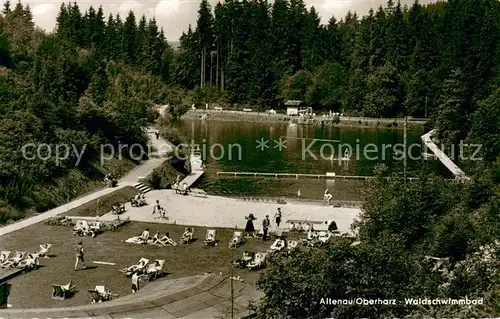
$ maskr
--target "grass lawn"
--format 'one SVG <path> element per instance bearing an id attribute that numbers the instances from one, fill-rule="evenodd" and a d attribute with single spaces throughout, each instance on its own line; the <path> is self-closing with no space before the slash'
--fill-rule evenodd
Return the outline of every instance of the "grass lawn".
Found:
<path id="1" fill-rule="evenodd" d="M 255 238 L 248 239 L 239 249 L 229 249 L 228 245 L 233 233 L 233 229 L 217 229 L 217 239 L 221 240 L 217 247 L 203 247 L 202 242 L 207 229 L 195 226 L 194 235 L 198 240 L 192 244 L 169 247 L 146 246 L 124 243 L 123 241 L 133 236 L 139 235 L 145 228 L 149 228 L 152 235 L 158 230 L 162 233 L 169 232 L 173 240 L 179 240 L 184 229 L 181 225 L 146 224 L 133 222 L 113 232 L 106 232 L 95 237 L 73 237 L 71 227 L 37 224 L 1 237 L 0 250 L 21 251 L 30 252 L 38 250 L 38 245 L 44 243 L 52 243 L 51 259 L 40 259 L 41 268 L 32 272 L 20 275 L 10 280 L 12 287 L 8 302 L 15 308 L 59 307 L 81 305 L 90 303 L 90 295 L 87 290 L 103 284 L 113 292 L 123 296 L 131 293 L 131 280 L 120 273 L 119 269 L 137 263 L 141 257 L 166 260 L 164 269 L 168 274 L 165 278 L 176 278 L 202 274 L 206 272 L 230 274 L 231 262 L 241 257 L 244 250 L 265 251 L 272 245 L 271 241 L 264 242 Z M 51 300 L 52 284 L 66 284 L 71 280 L 75 283 L 77 292 L 72 298 L 64 301 Z M 83 238 L 86 265 L 90 269 L 74 271 L 74 245 Z M 245 279 L 246 283 L 255 284 L 259 277 L 259 272 L 254 272 L 244 269 L 235 269 L 234 275 Z M 116 266 L 93 264 L 93 260 L 116 263 Z"/>
<path id="2" fill-rule="evenodd" d="M 122 188 L 100 198 L 89 202 L 76 208 L 70 210 L 62 215 L 67 216 L 78 216 L 95 217 L 96 215 L 101 216 L 108 213 L 112 210 L 112 205 L 118 202 L 123 203 L 127 202 L 139 192 L 135 187 L 128 186 L 123 188 Z"/>

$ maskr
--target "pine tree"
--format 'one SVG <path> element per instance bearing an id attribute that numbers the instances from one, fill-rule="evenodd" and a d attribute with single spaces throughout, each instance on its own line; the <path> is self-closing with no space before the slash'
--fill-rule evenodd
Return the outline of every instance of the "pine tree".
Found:
<path id="1" fill-rule="evenodd" d="M 130 10 L 123 25 L 122 38 L 121 36 L 122 44 L 122 57 L 125 62 L 132 64 L 136 62 L 136 39 L 137 29 L 135 16 L 133 12 Z"/>
<path id="2" fill-rule="evenodd" d="M 11 4 L 10 0 L 8 0 L 4 2 L 4 5 L 2 10 L 2 14 L 5 16 L 6 16 L 11 13 Z"/>
<path id="3" fill-rule="evenodd" d="M 200 78 L 200 86 L 203 87 L 207 81 L 210 82 L 210 74 L 212 66 L 210 59 L 211 53 L 214 48 L 213 18 L 212 14 L 211 7 L 207 0 L 202 0 L 198 12 L 198 17 L 196 31 L 198 37 L 198 41 L 200 46 L 200 67 L 201 71 Z"/>

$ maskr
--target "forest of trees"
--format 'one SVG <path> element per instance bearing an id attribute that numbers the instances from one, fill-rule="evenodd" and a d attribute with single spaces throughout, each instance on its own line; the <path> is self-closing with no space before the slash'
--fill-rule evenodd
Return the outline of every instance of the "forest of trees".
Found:
<path id="1" fill-rule="evenodd" d="M 132 11 L 124 19 L 118 15 L 105 16 L 102 9 L 90 8 L 83 14 L 76 3 L 61 5 L 55 33 L 47 33 L 35 27 L 29 6 L 5 4 L 0 17 L 0 210 L 0 223 L 22 217 L 29 209 L 39 212 L 60 204 L 83 188 L 88 179 L 101 179 L 104 173 L 98 164 L 99 146 L 104 143 L 123 144 L 146 143 L 142 128 L 155 119 L 154 104 L 171 104 L 172 117 L 178 117 L 192 101 L 255 105 L 276 108 L 286 99 L 300 99 L 314 107 L 376 117 L 408 115 L 429 117 L 428 128 L 437 128 L 441 142 L 457 144 L 461 140 L 482 145 L 483 161 L 460 163 L 472 180 L 466 183 L 446 180 L 423 171 L 416 182 L 405 182 L 399 174 L 388 180 L 385 169 L 377 168 L 374 179 L 365 190 L 363 216 L 356 225 L 358 239 L 338 239 L 326 248 L 299 249 L 289 258 L 272 258 L 258 285 L 267 294 L 261 309 L 267 318 L 450 317 L 483 317 L 498 314 L 499 276 L 500 201 L 500 2 L 496 0 L 452 0 L 424 6 L 417 3 L 408 8 L 392 1 L 362 17 L 353 12 L 338 20 L 333 17 L 323 26 L 314 7 L 308 10 L 302 0 L 250 1 L 228 0 L 212 9 L 206 0 L 201 1 L 197 25 L 181 35 L 179 51 L 172 50 L 154 19 L 136 18 Z M 344 299 L 361 297 L 374 299 L 433 298 L 465 298 L 485 298 L 486 305 L 472 307 L 454 306 L 441 307 L 344 305 L 335 307 L 319 303 L 322 297 Z M 20 147 L 27 143 L 88 145 L 83 161 L 76 167 L 72 158 L 59 167 L 53 161 L 23 160 Z M 449 259 L 438 268 L 428 256 Z"/>
<path id="2" fill-rule="evenodd" d="M 411 115 L 421 117 L 435 114 L 446 91 L 443 86 L 446 81 L 456 81 L 463 93 L 465 109 L 456 110 L 465 113 L 473 113 L 475 102 L 485 99 L 499 83 L 500 53 L 500 4 L 495 0 L 454 0 L 422 6 L 417 1 L 409 8 L 389 0 L 386 7 L 375 8 L 362 17 L 350 12 L 344 17 L 331 17 L 327 25 L 320 24 L 320 18 L 314 7 L 308 10 L 302 0 L 250 1 L 229 0 L 217 4 L 213 10 L 205 0 L 201 4 L 196 28 L 190 28 L 180 38 L 180 48 L 173 67 L 174 81 L 188 89 L 206 86 L 205 90 L 216 91 L 215 97 L 231 103 L 246 103 L 277 107 L 279 102 L 288 99 L 302 100 L 315 108 L 323 108 L 376 117 L 383 116 Z"/>
<path id="3" fill-rule="evenodd" d="M 142 129 L 158 116 L 153 106 L 160 104 L 182 105 L 183 91 L 166 83 L 171 55 L 163 34 L 154 19 L 147 21 L 144 17 L 137 22 L 132 11 L 122 23 L 120 16 L 110 16 L 105 23 L 102 8 L 82 13 L 76 4 L 62 5 L 57 20 L 57 32 L 48 34 L 35 27 L 30 7 L 17 3 L 13 8 L 7 0 L 0 16 L 0 134 L 0 223 L 21 218 L 28 212 L 41 212 L 61 204 L 85 191 L 91 180 L 101 180 L 113 167 L 100 167 L 100 146 L 107 143 L 127 145 L 147 143 Z M 84 156 L 77 167 L 74 155 L 60 165 L 56 165 L 54 158 L 27 160 L 23 157 L 22 146 L 27 144 L 74 145 L 80 149 L 86 144 Z M 129 154 L 128 150 L 123 150 L 124 155 Z"/>

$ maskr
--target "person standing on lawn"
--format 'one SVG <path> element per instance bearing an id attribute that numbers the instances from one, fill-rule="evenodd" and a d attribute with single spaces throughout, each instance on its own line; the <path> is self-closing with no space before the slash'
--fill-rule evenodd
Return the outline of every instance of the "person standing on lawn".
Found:
<path id="1" fill-rule="evenodd" d="M 136 293 L 139 289 L 139 282 L 140 278 L 138 274 L 138 272 L 134 272 L 131 279 L 132 281 L 132 293 Z"/>
<path id="2" fill-rule="evenodd" d="M 75 264 L 75 271 L 77 271 L 79 262 L 81 262 L 84 270 L 86 268 L 84 260 L 84 251 L 83 246 L 81 240 L 75 248 L 76 261 Z"/>
<path id="3" fill-rule="evenodd" d="M 269 214 L 268 216 L 267 214 L 262 223 L 263 231 L 263 235 L 262 239 L 263 241 L 267 240 L 268 230 L 270 225 Z"/>

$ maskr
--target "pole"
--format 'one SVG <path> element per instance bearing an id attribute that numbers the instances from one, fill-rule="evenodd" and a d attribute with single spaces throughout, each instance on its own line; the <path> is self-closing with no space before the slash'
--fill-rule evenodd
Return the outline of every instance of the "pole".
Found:
<path id="1" fill-rule="evenodd" d="M 405 116 L 404 121 L 404 159 L 403 157 L 404 163 L 403 162 L 404 168 L 404 188 L 405 186 L 404 194 L 406 194 L 406 183 L 407 177 L 406 179 L 407 160 L 407 116 Z"/>
<path id="2" fill-rule="evenodd" d="M 234 319 L 234 297 L 233 282 L 234 272 L 232 264 L 231 265 L 231 276 L 230 280 L 231 286 L 231 319 Z"/>

